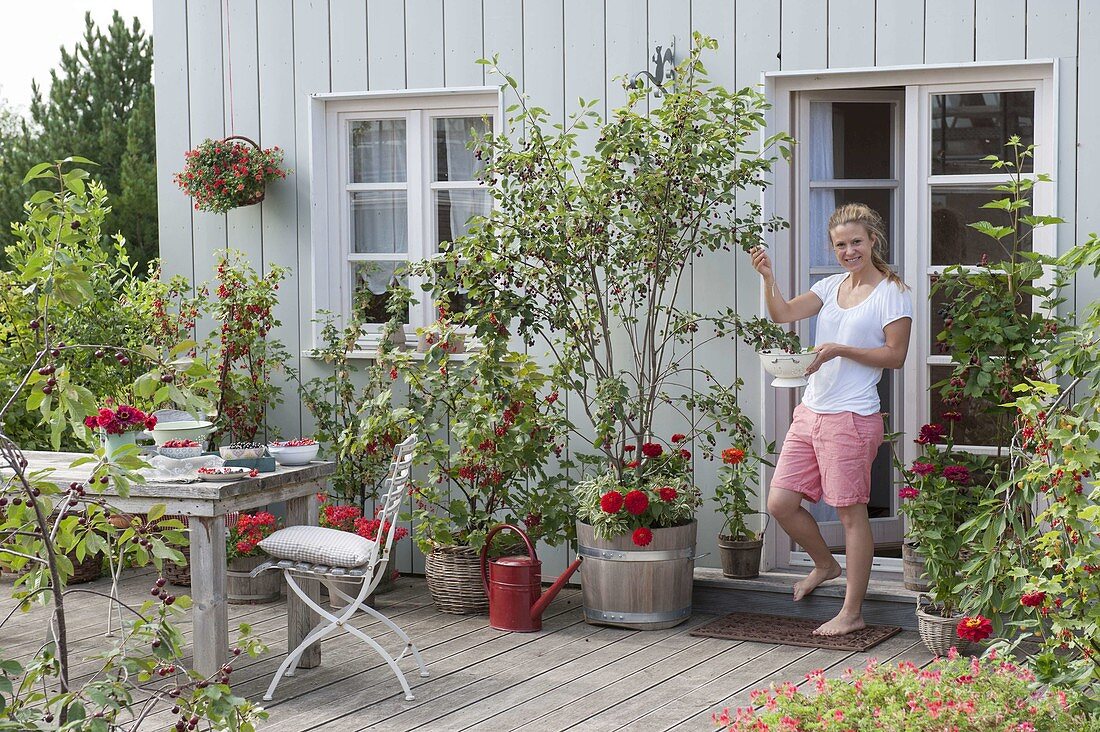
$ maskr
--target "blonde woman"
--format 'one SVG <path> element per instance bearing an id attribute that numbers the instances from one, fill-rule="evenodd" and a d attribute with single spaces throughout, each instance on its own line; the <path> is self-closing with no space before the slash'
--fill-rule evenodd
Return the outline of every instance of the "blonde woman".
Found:
<path id="1" fill-rule="evenodd" d="M 794 587 L 794 600 L 799 601 L 823 582 L 840 576 L 841 567 L 828 549 L 813 515 L 802 506 L 802 500 L 824 501 L 835 508 L 845 532 L 847 585 L 843 607 L 838 615 L 816 629 L 815 635 L 843 635 L 865 628 L 861 607 L 869 582 L 874 546 L 867 509 L 871 486 L 871 467 L 884 436 L 877 386 L 884 369 L 900 369 L 907 355 L 912 323 L 912 303 L 907 287 L 885 261 L 886 237 L 882 216 L 864 204 L 850 203 L 835 209 L 828 222 L 829 243 L 843 271 L 814 284 L 809 291 L 786 301 L 775 283 L 771 261 L 762 247 L 751 250 L 752 264 L 762 277 L 769 316 L 777 323 L 790 323 L 817 315 L 815 359 L 808 368 L 809 381 L 783 444 L 768 493 L 767 510 L 814 561 L 814 570 Z"/>

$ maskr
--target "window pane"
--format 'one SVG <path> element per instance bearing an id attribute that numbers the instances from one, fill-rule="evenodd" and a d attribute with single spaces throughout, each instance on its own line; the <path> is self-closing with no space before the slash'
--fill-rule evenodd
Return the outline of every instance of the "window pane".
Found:
<path id="1" fill-rule="evenodd" d="M 408 253 L 408 226 L 407 195 L 405 191 L 361 191 L 351 193 L 352 235 L 352 251 L 356 253 Z"/>
<path id="2" fill-rule="evenodd" d="M 354 262 L 354 297 L 353 308 L 356 304 L 367 323 L 384 323 L 389 321 L 391 316 L 386 309 L 389 287 L 396 283 L 396 270 L 405 261 Z M 404 324 L 408 324 L 408 312 L 406 311 L 402 320 Z"/>
<path id="3" fill-rule="evenodd" d="M 932 95 L 932 174 L 953 174 L 990 173 L 989 163 L 982 161 L 982 157 L 993 154 L 1003 158 L 1009 152 L 1004 147 L 1011 135 L 1019 135 L 1024 146 L 1034 142 L 1034 91 L 1017 91 Z M 1023 168 L 1026 173 L 1033 170 L 1029 159 Z"/>
<path id="4" fill-rule="evenodd" d="M 460 190 L 443 190 L 435 191 L 433 197 L 436 213 L 437 226 L 436 243 L 451 242 L 469 232 L 467 223 L 472 216 L 488 216 L 491 206 L 491 200 L 488 191 L 484 189 L 462 189 Z"/>
<path id="5" fill-rule="evenodd" d="M 811 176 L 814 181 L 836 179 L 892 179 L 892 104 L 879 102 L 818 102 L 811 104 Z"/>
<path id="6" fill-rule="evenodd" d="M 350 183 L 407 182 L 406 151 L 406 122 L 402 119 L 351 121 L 349 146 L 350 150 Z"/>
<path id="7" fill-rule="evenodd" d="M 996 420 L 983 415 L 977 411 L 971 400 L 964 398 L 959 405 L 945 405 L 941 397 L 941 387 L 932 387 L 929 392 L 930 410 L 930 422 L 937 423 L 949 429 L 952 424 L 944 419 L 944 412 L 957 411 L 962 415 L 962 421 L 953 424 L 955 444 L 981 446 L 995 446 L 1002 436 L 998 432 L 1003 429 Z M 951 377 L 954 367 L 950 365 L 930 365 L 930 384 L 934 385 Z"/>
<path id="8" fill-rule="evenodd" d="M 1010 225 L 1010 218 L 1006 212 L 995 209 L 983 209 L 983 205 L 1007 194 L 976 186 L 964 187 L 934 187 L 931 193 L 931 261 L 933 265 L 968 264 L 978 264 L 983 253 L 992 261 L 1006 260 L 1012 245 L 1010 237 L 997 241 L 972 228 L 968 224 L 980 221 L 987 221 L 997 226 Z M 1022 250 L 1031 251 L 1031 237 L 1022 242 Z"/>
<path id="9" fill-rule="evenodd" d="M 437 118 L 433 120 L 435 143 L 435 181 L 468 181 L 477 179 L 477 174 L 482 167 L 482 162 L 476 159 L 472 150 L 468 149 L 475 134 L 479 137 L 489 132 L 490 119 L 483 117 L 465 117 L 461 118 Z"/>
<path id="10" fill-rule="evenodd" d="M 810 266 L 833 266 L 837 264 L 831 245 L 827 228 L 829 218 L 835 209 L 842 204 L 857 202 L 865 203 L 881 215 L 886 226 L 888 237 L 887 261 L 894 262 L 894 248 L 892 243 L 895 238 L 892 219 L 892 201 L 895 194 L 894 189 L 812 189 L 810 200 L 810 228 L 807 240 L 802 246 L 809 246 Z"/>

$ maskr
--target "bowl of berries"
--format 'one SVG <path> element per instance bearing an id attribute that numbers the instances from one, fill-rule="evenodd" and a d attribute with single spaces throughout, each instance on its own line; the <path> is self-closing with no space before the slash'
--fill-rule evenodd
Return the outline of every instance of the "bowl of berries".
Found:
<path id="1" fill-rule="evenodd" d="M 257 470 L 241 467 L 199 467 L 196 472 L 199 478 L 205 481 L 218 482 L 229 482 L 254 477 L 258 474 Z"/>
<path id="2" fill-rule="evenodd" d="M 219 451 L 222 458 L 226 460 L 252 460 L 264 457 L 265 451 L 265 447 L 262 443 L 248 442 L 235 442 L 228 445 L 220 447 Z"/>
<path id="3" fill-rule="evenodd" d="M 316 458 L 320 447 L 317 442 L 310 438 L 299 438 L 291 440 L 270 442 L 267 448 L 268 452 L 280 465 L 291 466 L 304 465 Z"/>
<path id="4" fill-rule="evenodd" d="M 174 459 L 182 459 L 198 457 L 202 455 L 202 448 L 199 442 L 189 439 L 169 439 L 156 448 L 159 455 Z"/>

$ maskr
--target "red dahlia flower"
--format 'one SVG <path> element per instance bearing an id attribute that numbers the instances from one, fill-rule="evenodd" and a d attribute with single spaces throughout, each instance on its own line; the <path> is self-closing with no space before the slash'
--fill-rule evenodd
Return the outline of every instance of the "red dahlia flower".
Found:
<path id="1" fill-rule="evenodd" d="M 1024 606 L 1031 607 L 1040 607 L 1044 602 L 1046 597 L 1046 593 L 1042 591 L 1033 591 L 1024 594 L 1021 598 L 1021 602 Z"/>
<path id="2" fill-rule="evenodd" d="M 643 491 L 637 490 L 632 490 L 625 495 L 625 502 L 626 510 L 631 514 L 636 516 L 645 512 L 649 504 L 649 498 Z"/>
<path id="3" fill-rule="evenodd" d="M 622 508 L 624 504 L 624 498 L 622 494 L 616 491 L 610 491 L 602 496 L 600 501 L 601 509 L 605 512 L 611 514 L 618 513 Z"/>
<path id="4" fill-rule="evenodd" d="M 637 546 L 646 546 L 651 543 L 653 536 L 652 532 L 649 528 L 641 527 L 633 531 L 632 540 Z"/>
<path id="5" fill-rule="evenodd" d="M 655 458 L 661 456 L 663 452 L 663 447 L 657 443 L 643 443 L 641 450 L 644 456 L 648 458 Z"/>
<path id="6" fill-rule="evenodd" d="M 979 642 L 988 638 L 992 635 L 993 631 L 991 620 L 979 614 L 973 617 L 965 617 L 957 624 L 957 635 L 962 639 L 973 642 Z"/>
<path id="7" fill-rule="evenodd" d="M 659 488 L 659 495 L 662 501 L 666 502 L 670 502 L 676 499 L 678 492 L 673 488 L 669 486 Z"/>

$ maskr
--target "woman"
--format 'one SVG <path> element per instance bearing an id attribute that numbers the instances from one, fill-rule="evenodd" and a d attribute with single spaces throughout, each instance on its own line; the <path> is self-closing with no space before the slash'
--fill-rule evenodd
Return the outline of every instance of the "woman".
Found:
<path id="1" fill-rule="evenodd" d="M 844 605 L 836 617 L 817 628 L 815 635 L 843 635 L 866 627 L 861 610 L 870 575 L 874 546 L 867 509 L 871 485 L 871 466 L 884 436 L 877 386 L 884 368 L 900 369 L 907 354 L 912 322 L 912 303 L 906 286 L 885 262 L 886 238 L 882 218 L 865 204 L 853 203 L 838 207 L 829 219 L 828 228 L 832 249 L 844 272 L 826 278 L 788 302 L 778 290 L 769 256 L 759 246 L 751 251 L 753 266 L 762 276 L 769 315 L 777 323 L 792 323 L 818 314 L 814 360 L 808 368 L 809 382 L 784 441 L 768 493 L 767 510 L 814 561 L 814 570 L 794 587 L 794 601 L 800 600 L 823 582 L 838 577 L 842 569 L 829 550 L 812 515 L 801 504 L 804 499 L 816 502 L 822 498 L 836 510 L 845 531 L 847 583 Z"/>

